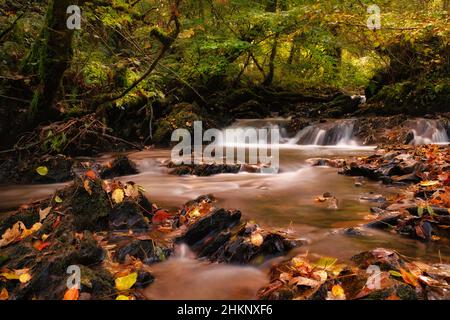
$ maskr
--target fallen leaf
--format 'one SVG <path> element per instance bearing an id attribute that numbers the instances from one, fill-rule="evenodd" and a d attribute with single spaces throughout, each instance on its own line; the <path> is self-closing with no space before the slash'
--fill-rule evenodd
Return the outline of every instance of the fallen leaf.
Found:
<path id="1" fill-rule="evenodd" d="M 79 292 L 78 288 L 74 287 L 75 288 L 69 289 L 65 292 L 63 300 L 78 300 L 79 296 Z"/>
<path id="2" fill-rule="evenodd" d="M 435 186 L 440 184 L 440 181 L 435 180 L 433 181 L 422 181 L 420 184 L 420 186 L 425 187 L 430 187 Z"/>
<path id="3" fill-rule="evenodd" d="M 0 293 L 0 301 L 8 300 L 9 298 L 9 294 L 6 288 L 3 288 Z"/>
<path id="4" fill-rule="evenodd" d="M 115 281 L 116 289 L 120 291 L 124 291 L 128 290 L 136 283 L 137 279 L 138 276 L 136 272 L 134 272 L 126 276 L 117 278 Z"/>
<path id="5" fill-rule="evenodd" d="M 57 195 L 54 199 L 56 203 L 61 203 L 64 201 L 58 196 Z"/>
<path id="6" fill-rule="evenodd" d="M 152 223 L 155 224 L 159 224 L 164 222 L 172 216 L 166 211 L 164 210 L 158 210 L 154 215 L 152 218 Z"/>
<path id="7" fill-rule="evenodd" d="M 45 249 L 47 247 L 51 245 L 51 243 L 49 242 L 44 242 L 40 240 L 38 240 L 33 243 L 33 246 L 36 250 L 41 251 Z"/>
<path id="8" fill-rule="evenodd" d="M 414 286 L 415 287 L 419 286 L 418 280 L 417 277 L 402 268 L 400 268 L 400 270 L 402 277 L 405 282 L 406 283 Z"/>
<path id="9" fill-rule="evenodd" d="M 299 277 L 292 278 L 290 282 L 288 283 L 291 285 L 303 286 L 312 287 L 316 287 L 320 285 L 321 283 L 318 281 L 304 277 L 299 276 Z"/>
<path id="10" fill-rule="evenodd" d="M 0 239 L 0 247 L 3 247 L 15 242 L 22 240 L 41 228 L 42 224 L 41 223 L 37 223 L 33 225 L 31 229 L 27 229 L 25 225 L 20 221 L 18 221 L 10 228 L 6 230 L 2 236 L 2 239 Z"/>
<path id="11" fill-rule="evenodd" d="M 40 175 L 42 176 L 46 176 L 48 173 L 48 168 L 45 166 L 38 166 L 40 167 L 36 168 L 36 172 Z"/>
<path id="12" fill-rule="evenodd" d="M 250 238 L 252 244 L 256 246 L 257 247 L 261 246 L 263 244 L 264 240 L 263 236 L 259 233 L 253 233 Z"/>
<path id="13" fill-rule="evenodd" d="M 92 180 L 95 180 L 97 177 L 96 173 L 92 170 L 90 170 L 85 173 L 86 177 L 87 177 Z"/>
<path id="14" fill-rule="evenodd" d="M 401 279 L 402 275 L 400 272 L 394 270 L 390 270 L 389 272 L 391 276 L 398 277 L 400 277 Z"/>
<path id="15" fill-rule="evenodd" d="M 46 219 L 46 218 L 50 212 L 52 208 L 53 207 L 48 207 L 44 209 L 39 209 L 39 213 L 40 221 L 41 222 Z"/>
<path id="16" fill-rule="evenodd" d="M 84 180 L 83 182 L 83 186 L 86 191 L 86 193 L 87 191 L 89 195 L 92 195 L 92 191 L 91 189 L 89 180 Z"/>
<path id="17" fill-rule="evenodd" d="M 132 185 L 133 184 L 127 184 L 124 190 L 124 192 L 127 197 L 132 197 L 130 198 L 137 199 L 139 196 L 139 188 L 136 184 Z"/>
<path id="18" fill-rule="evenodd" d="M 118 188 L 113 191 L 112 196 L 111 196 L 115 203 L 118 204 L 122 203 L 124 199 L 124 191 L 122 189 Z"/>
<path id="19" fill-rule="evenodd" d="M 61 221 L 61 217 L 62 216 L 58 215 L 53 224 L 52 227 L 54 229 L 59 226 L 59 225 Z"/>
<path id="20" fill-rule="evenodd" d="M 17 273 L 11 272 L 4 272 L 0 274 L 0 276 L 6 279 L 7 280 L 19 280 L 19 275 L 15 274 Z"/>
<path id="21" fill-rule="evenodd" d="M 281 281 L 285 283 L 290 283 L 288 282 L 292 279 L 292 275 L 288 273 L 283 272 L 283 273 L 280 274 L 279 279 Z"/>
<path id="22" fill-rule="evenodd" d="M 29 273 L 23 273 L 25 274 L 21 274 L 19 277 L 19 281 L 22 283 L 26 283 L 30 281 L 32 277 L 31 276 Z"/>
<path id="23" fill-rule="evenodd" d="M 127 296 L 123 295 L 118 295 L 116 299 L 117 300 L 129 300 L 131 299 Z"/>
<path id="24" fill-rule="evenodd" d="M 345 296 L 345 292 L 343 288 L 341 287 L 343 286 L 338 285 L 334 285 L 332 288 L 332 294 L 336 297 L 340 297 Z"/>

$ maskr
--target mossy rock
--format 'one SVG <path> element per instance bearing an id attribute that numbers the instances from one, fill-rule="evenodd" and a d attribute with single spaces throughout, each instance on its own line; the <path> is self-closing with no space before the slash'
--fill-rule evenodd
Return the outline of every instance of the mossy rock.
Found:
<path id="1" fill-rule="evenodd" d="M 201 108 L 197 104 L 179 103 L 181 104 L 174 105 L 169 115 L 157 121 L 155 127 L 156 129 L 153 135 L 153 142 L 158 145 L 163 145 L 167 146 L 171 144 L 171 137 L 174 130 L 179 129 L 186 129 L 193 133 L 193 125 L 194 121 L 203 121 L 204 119 Z"/>
<path id="2" fill-rule="evenodd" d="M 105 226 L 103 222 L 108 215 L 111 209 L 111 206 L 106 193 L 102 189 L 100 180 L 94 181 L 90 181 L 91 194 L 84 188 L 83 183 L 79 178 L 75 182 L 75 194 L 73 195 L 72 206 L 72 210 L 75 228 L 78 230 L 98 230 Z"/>

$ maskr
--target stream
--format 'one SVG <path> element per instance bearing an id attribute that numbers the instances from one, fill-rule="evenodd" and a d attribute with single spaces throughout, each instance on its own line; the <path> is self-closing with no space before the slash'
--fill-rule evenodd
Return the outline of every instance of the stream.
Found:
<path id="1" fill-rule="evenodd" d="M 350 236 L 338 231 L 342 228 L 353 227 L 366 223 L 372 207 L 377 203 L 359 199 L 364 195 L 377 194 L 389 197 L 405 191 L 401 188 L 389 186 L 376 182 L 365 180 L 362 186 L 356 186 L 353 178 L 337 174 L 337 169 L 323 166 L 313 167 L 307 163 L 306 159 L 355 156 L 366 156 L 374 153 L 375 147 L 361 147 L 351 137 L 351 130 L 344 125 L 334 137 L 328 137 L 324 129 L 308 129 L 280 146 L 280 172 L 276 174 L 266 174 L 242 172 L 237 174 L 221 174 L 207 177 L 187 176 L 180 177 L 168 174 L 168 169 L 161 164 L 170 158 L 170 149 L 152 149 L 129 154 L 130 159 L 137 163 L 140 174 L 119 178 L 123 182 L 132 181 L 144 187 L 150 200 L 165 208 L 176 209 L 186 202 L 204 194 L 213 194 L 217 199 L 216 207 L 242 210 L 243 219 L 255 221 L 262 226 L 287 230 L 295 236 L 307 239 L 308 244 L 295 250 L 299 253 L 311 253 L 338 258 L 346 262 L 355 254 L 379 247 L 394 249 L 414 259 L 437 262 L 440 258 L 447 262 L 450 255 L 450 249 L 437 243 L 425 243 L 383 231 L 371 229 L 363 236 Z M 207 297 L 224 298 L 251 298 L 264 281 L 264 276 L 258 269 L 250 267 L 218 266 L 207 267 L 181 254 L 155 267 L 155 272 L 162 275 L 155 284 L 157 290 L 148 288 L 148 298 L 202 298 Z M 3 210 L 46 197 L 66 184 L 17 186 L 11 185 L 0 187 L 0 206 Z M 338 199 L 338 209 L 332 209 L 314 200 L 325 192 L 329 192 Z M 199 289 L 211 280 L 215 280 L 204 289 L 206 293 L 192 296 L 192 292 Z M 181 269 L 190 276 L 180 284 L 177 279 Z M 235 290 L 227 289 L 231 278 L 240 285 Z M 110 154 L 97 159 L 103 163 L 112 158 Z M 333 141 L 332 145 L 323 145 L 325 141 Z M 302 139 L 307 142 L 301 145 L 297 144 Z M 270 125 L 280 125 L 272 120 Z M 268 123 L 259 121 L 260 126 Z M 258 124 L 253 120 L 252 125 Z"/>

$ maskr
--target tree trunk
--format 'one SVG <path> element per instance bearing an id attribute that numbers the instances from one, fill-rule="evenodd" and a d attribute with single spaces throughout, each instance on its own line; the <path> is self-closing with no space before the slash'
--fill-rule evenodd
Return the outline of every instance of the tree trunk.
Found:
<path id="1" fill-rule="evenodd" d="M 42 120 L 56 118 L 59 113 L 53 105 L 63 78 L 64 73 L 69 66 L 73 55 L 72 45 L 73 31 L 67 28 L 67 8 L 71 5 L 75 4 L 79 1 L 69 0 L 50 0 L 47 11 L 45 25 L 40 38 L 33 46 L 32 50 L 25 61 L 25 65 L 32 65 L 34 59 L 38 60 L 36 64 L 38 68 L 32 68 L 27 71 L 34 70 L 38 72 L 39 78 L 39 83 L 38 87 L 35 91 L 33 99 L 30 106 L 28 116 L 30 122 L 35 124 Z"/>
<path id="2" fill-rule="evenodd" d="M 294 60 L 295 54 L 297 50 L 297 46 L 296 39 L 295 36 L 293 40 L 292 39 L 291 47 L 287 63 L 288 65 L 292 65 L 292 64 Z"/>
<path id="3" fill-rule="evenodd" d="M 268 86 L 272 84 L 274 76 L 275 70 L 275 60 L 277 52 L 277 48 L 279 36 L 278 32 L 274 37 L 274 41 L 272 47 L 269 64 L 269 70 L 263 83 L 263 85 Z"/>

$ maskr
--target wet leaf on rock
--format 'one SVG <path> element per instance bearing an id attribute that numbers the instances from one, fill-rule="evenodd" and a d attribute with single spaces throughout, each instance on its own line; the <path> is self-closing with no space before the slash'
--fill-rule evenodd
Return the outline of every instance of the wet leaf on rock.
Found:
<path id="1" fill-rule="evenodd" d="M 124 291 L 128 290 L 136 283 L 138 275 L 136 272 L 134 272 L 126 276 L 117 278 L 115 281 L 116 289 L 119 291 Z"/>
<path id="2" fill-rule="evenodd" d="M 40 175 L 42 176 L 46 176 L 48 173 L 48 168 L 45 166 L 40 166 L 36 168 L 36 172 Z"/>
<path id="3" fill-rule="evenodd" d="M 440 181 L 435 180 L 433 181 L 422 181 L 420 184 L 420 186 L 425 187 L 432 187 L 440 184 Z"/>
<path id="4" fill-rule="evenodd" d="M 252 234 L 250 239 L 252 244 L 256 246 L 257 247 L 261 246 L 263 244 L 264 240 L 263 236 L 260 233 L 256 232 Z"/>
<path id="5" fill-rule="evenodd" d="M 123 202 L 124 198 L 124 191 L 120 188 L 114 190 L 111 197 L 112 197 L 113 201 L 117 204 L 119 204 Z"/>

